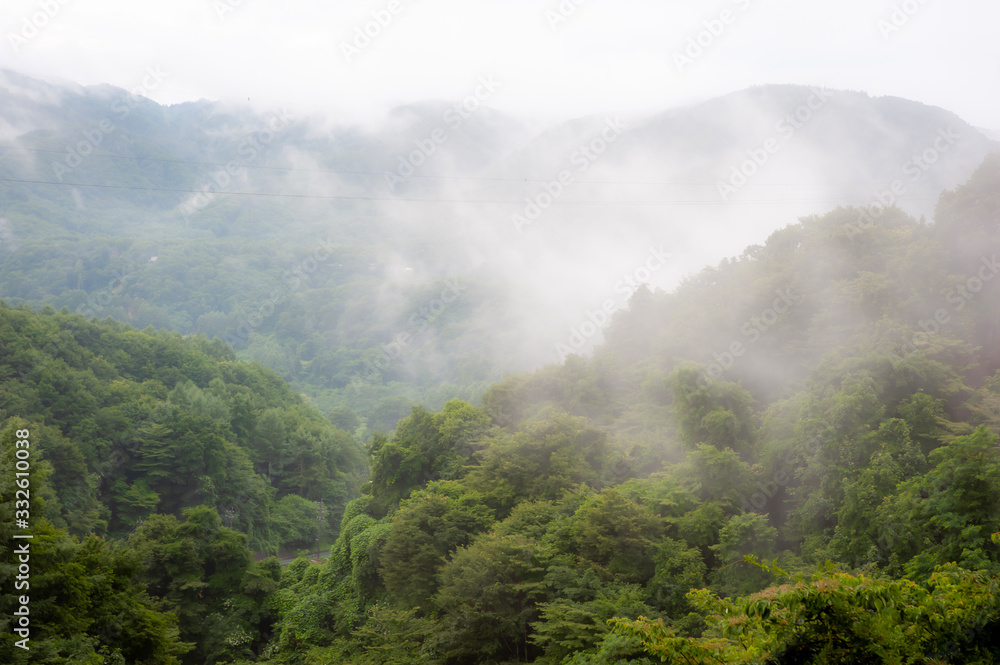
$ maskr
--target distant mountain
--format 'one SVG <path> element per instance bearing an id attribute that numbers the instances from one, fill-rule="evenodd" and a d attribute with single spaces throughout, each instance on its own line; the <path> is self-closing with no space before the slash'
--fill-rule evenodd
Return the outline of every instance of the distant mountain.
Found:
<path id="1" fill-rule="evenodd" d="M 675 183 L 678 189 L 661 190 L 678 198 L 721 198 L 719 182 L 737 187 L 725 200 L 749 201 L 771 197 L 781 186 L 786 197 L 809 195 L 834 205 L 852 199 L 866 204 L 878 187 L 899 179 L 907 183 L 907 193 L 899 198 L 903 208 L 911 212 L 929 213 L 938 192 L 963 182 L 989 152 L 1000 148 L 995 136 L 974 127 L 949 111 L 896 97 L 871 97 L 864 93 L 786 85 L 759 86 L 686 108 L 672 109 L 647 118 L 621 119 L 626 128 L 618 141 L 592 163 L 596 170 L 624 175 L 642 168 L 645 176 L 618 180 L 659 180 Z M 537 138 L 506 165 L 506 172 L 545 174 L 566 163 L 574 151 L 594 140 L 599 147 L 605 118 L 587 118 L 565 124 Z M 734 170 L 746 178 L 745 186 L 732 182 Z M 948 140 L 938 139 L 943 131 Z"/>
<path id="2" fill-rule="evenodd" d="M 574 182 L 560 195 L 561 202 L 577 199 L 604 201 L 628 200 L 629 206 L 553 206 L 545 212 L 545 224 L 530 224 L 533 233 L 546 226 L 551 235 L 544 252 L 563 242 L 567 231 L 599 236 L 610 224 L 628 244 L 641 245 L 644 238 L 660 237 L 684 255 L 683 275 L 726 256 L 739 254 L 746 245 L 759 243 L 769 232 L 800 217 L 844 205 L 864 206 L 890 200 L 912 215 L 931 217 L 939 192 L 964 182 L 989 153 L 1000 149 L 1000 143 L 949 111 L 894 97 L 871 97 L 864 93 L 784 85 L 759 86 L 699 104 L 641 118 L 582 118 L 545 132 L 494 171 L 499 175 L 555 180 L 561 170 L 569 170 Z M 506 190 L 512 198 L 536 197 L 542 193 L 542 182 Z M 626 126 L 620 136 L 603 147 L 605 126 L 617 122 Z M 585 260 L 593 264 L 604 247 Z M 498 215 L 493 224 L 512 223 Z"/>
<path id="3" fill-rule="evenodd" d="M 988 138 L 992 141 L 996 142 L 1000 142 L 1000 131 L 991 129 L 981 128 L 977 129 L 984 134 Z"/>
<path id="4" fill-rule="evenodd" d="M 3 70 L 0 82 L 0 296 L 11 303 L 28 302 L 230 340 L 242 356 L 265 362 L 327 410 L 345 404 L 383 429 L 414 400 L 435 408 L 451 397 L 472 398 L 503 373 L 561 361 L 567 351 L 585 353 L 602 340 L 601 326 L 610 312 L 623 308 L 639 283 L 669 290 L 700 268 L 741 252 L 798 218 L 838 207 L 893 201 L 909 214 L 930 216 L 940 191 L 959 185 L 999 143 L 946 110 L 896 98 L 786 85 L 759 87 L 646 117 L 585 117 L 546 127 L 490 109 L 488 80 L 464 101 L 407 104 L 364 126 L 204 100 L 165 106 L 115 87 L 44 82 Z M 454 303 L 445 303 L 448 288 L 461 291 Z"/>

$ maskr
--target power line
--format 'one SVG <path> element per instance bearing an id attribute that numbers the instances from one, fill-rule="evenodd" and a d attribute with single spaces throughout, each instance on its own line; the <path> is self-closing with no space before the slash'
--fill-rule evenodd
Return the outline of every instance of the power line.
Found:
<path id="1" fill-rule="evenodd" d="M 393 202 L 410 202 L 464 204 L 492 204 L 521 205 L 532 202 L 529 199 L 436 199 L 405 197 L 389 197 L 326 195 L 228 191 L 211 192 L 204 190 L 177 188 L 138 187 L 134 186 L 79 183 L 7 178 L 0 178 L 1 182 L 107 189 L 198 194 L 215 194 L 272 198 L 285 198 Z M 553 200 L 550 205 L 678 205 L 789 204 L 829 204 L 830 200 L 784 199 L 769 200 L 737 201 L 694 200 L 690 201 L 670 200 L 653 200 L 649 201 L 627 200 Z M 869 203 L 871 199 L 858 199 L 856 203 Z M 933 200 L 927 196 L 920 199 L 912 198 L 909 200 Z M 853 201 L 841 200 L 846 203 Z"/>
<path id="2" fill-rule="evenodd" d="M 91 153 L 87 157 L 91 157 L 156 162 L 226 167 L 227 163 L 190 160 L 156 158 L 106 153 Z M 322 169 L 309 169 L 260 165 L 241 164 L 241 168 L 251 168 L 255 169 L 289 171 L 354 175 L 384 176 L 384 173 Z M 13 146 L 0 146 L 0 150 L 6 149 L 42 153 L 66 154 L 66 150 L 59 150 Z M 445 177 L 443 176 L 417 176 L 410 177 Z"/>
<path id="3" fill-rule="evenodd" d="M 394 175 L 391 171 L 376 172 L 327 169 L 313 169 L 245 164 L 241 164 L 240 168 L 294 172 L 319 173 L 383 177 L 387 174 Z M 111 153 L 90 153 L 87 157 L 140 161 L 226 167 L 228 163 L 133 156 Z M 555 178 L 510 178 L 417 174 L 410 174 L 407 178 L 451 180 L 545 183 L 550 182 Z M 574 180 L 573 183 L 586 184 L 683 186 L 716 186 L 717 182 L 651 181 L 612 181 Z M 849 182 L 845 183 L 747 183 L 743 186 L 809 187 L 816 186 L 875 186 L 888 184 L 884 182 Z M 66 154 L 66 150 L 61 150 L 16 146 L 0 146 L 0 150 L 15 150 L 40 153 Z"/>

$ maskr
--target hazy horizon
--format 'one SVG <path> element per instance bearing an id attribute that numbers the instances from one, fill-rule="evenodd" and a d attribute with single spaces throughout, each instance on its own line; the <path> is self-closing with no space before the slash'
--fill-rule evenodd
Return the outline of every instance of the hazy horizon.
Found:
<path id="1" fill-rule="evenodd" d="M 669 291 L 702 271 L 763 244 L 772 233 L 841 206 L 867 206 L 888 196 L 909 215 L 931 219 L 940 192 L 966 181 L 1000 136 L 1000 96 L 990 82 L 1000 68 L 989 30 L 1000 18 L 1000 8 L 979 3 L 849 2 L 815 8 L 785 0 L 726 0 L 714 5 L 627 0 L 616 4 L 575 0 L 483 2 L 380 0 L 348 5 L 293 0 L 280 6 L 252 0 L 184 0 L 169 5 L 141 6 L 114 0 L 84 4 L 14 1 L 4 16 L 0 69 L 69 89 L 88 87 L 77 106 L 28 88 L 0 100 L 0 135 L 24 148 L 24 154 L 7 153 L 11 168 L 49 183 L 39 202 L 59 201 L 64 219 L 41 206 L 5 227 L 16 243 L 36 217 L 62 232 L 75 219 L 93 235 L 89 210 L 141 221 L 129 230 L 104 225 L 101 233 L 176 242 L 246 240 L 233 261 L 268 241 L 287 250 L 335 231 L 384 271 L 372 301 L 379 324 L 391 327 L 412 303 L 405 297 L 453 272 L 490 287 L 469 305 L 468 345 L 485 345 L 480 329 L 502 338 L 510 350 L 489 352 L 519 370 L 559 361 L 576 331 L 606 308 L 622 309 L 637 283 Z M 247 284 L 226 304 L 149 317 L 163 327 L 231 333 L 255 289 Z M 206 108 L 118 112 L 120 92 L 101 93 L 108 84 L 167 106 L 206 99 Z M 103 157 L 76 160 L 72 147 L 101 127 Z M 143 170 L 132 155 L 162 155 L 172 171 Z M 274 119 L 281 125 L 262 147 L 246 143 Z M 604 337 L 597 329 L 575 351 L 588 352 Z M 218 174 L 218 164 L 235 159 L 233 174 Z M 218 325 L 199 326 L 203 313 Z"/>
<path id="2" fill-rule="evenodd" d="M 952 110 L 976 126 L 1000 130 L 1000 98 L 988 82 L 1000 72 L 1000 60 L 990 51 L 989 29 L 1000 19 L 1000 7 L 968 1 L 951 4 L 846 2 L 821 8 L 785 1 L 732 0 L 714 5 L 663 6 L 646 0 L 606 3 L 567 0 L 536 3 L 519 0 L 499 6 L 483 2 L 379 0 L 346 6 L 295 0 L 280 7 L 245 0 L 189 0 L 148 8 L 117 0 L 99 0 L 82 5 L 66 2 L 44 9 L 35 2 L 16 0 L 3 15 L 0 66 L 38 77 L 93 85 L 107 83 L 131 90 L 142 85 L 149 68 L 165 74 L 145 95 L 164 105 L 202 99 L 287 107 L 302 113 L 324 112 L 341 118 L 362 119 L 402 105 L 431 100 L 458 101 L 472 94 L 480 77 L 492 76 L 501 84 L 486 105 L 511 114 L 550 122 L 595 114 L 622 113 L 640 115 L 695 103 L 757 85 L 788 83 L 865 91 L 874 96 L 897 96 Z M 972 76 L 983 83 L 968 85 Z"/>

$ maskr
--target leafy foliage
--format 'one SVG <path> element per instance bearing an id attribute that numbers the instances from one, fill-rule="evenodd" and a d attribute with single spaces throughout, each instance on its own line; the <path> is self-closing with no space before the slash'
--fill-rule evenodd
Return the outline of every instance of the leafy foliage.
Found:
<path id="1" fill-rule="evenodd" d="M 960 296 L 983 252 L 997 248 L 997 163 L 991 158 L 969 184 L 941 197 L 939 228 L 890 210 L 858 235 L 857 210 L 839 209 L 786 228 L 738 258 L 694 276 L 669 295 L 641 288 L 607 329 L 607 343 L 590 358 L 570 357 L 564 364 L 506 378 L 485 392 L 481 408 L 461 399 L 439 399 L 440 411 L 373 389 L 355 403 L 326 403 L 327 420 L 268 369 L 242 361 L 222 343 L 54 312 L 0 307 L 0 380 L 3 555 L 12 530 L 13 431 L 31 427 L 38 595 L 39 662 L 434 664 L 532 662 L 574 665 L 621 663 L 992 663 L 1000 659 L 1000 448 L 997 437 L 1000 380 L 995 281 Z M 291 299 L 247 345 L 297 375 L 330 373 L 337 386 L 359 357 L 326 358 L 316 339 L 323 315 L 338 317 L 332 331 L 373 326 L 373 345 L 385 329 L 329 281 L 329 306 L 309 309 L 306 299 Z M 256 562 L 250 551 L 310 546 L 325 533 L 337 537 L 325 562 L 299 558 L 283 569 L 275 557 Z M 222 328 L 217 302 L 199 312 L 198 326 Z M 0 644 L 10 662 L 20 662 L 8 634 Z M 15 574 L 8 555 L 0 565 L 3 581 Z M 14 597 L 0 596 L 8 623 Z M 297 341 L 292 355 L 276 339 Z"/>

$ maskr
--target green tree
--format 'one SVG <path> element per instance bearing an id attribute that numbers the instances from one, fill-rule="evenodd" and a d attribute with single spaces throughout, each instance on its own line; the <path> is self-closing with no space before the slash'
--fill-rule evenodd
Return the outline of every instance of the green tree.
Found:
<path id="1" fill-rule="evenodd" d="M 930 471 L 899 484 L 896 494 L 879 507 L 880 543 L 903 564 L 908 577 L 920 581 L 925 580 L 940 563 L 956 562 L 966 568 L 1000 572 L 1000 557 L 990 540 L 992 534 L 1000 531 L 1000 450 L 997 445 L 997 436 L 981 425 L 972 435 L 957 438 L 930 453 Z"/>
<path id="2" fill-rule="evenodd" d="M 653 609 L 644 602 L 647 594 L 641 586 L 615 583 L 608 585 L 598 585 L 591 597 L 581 600 L 562 598 L 539 604 L 540 620 L 532 624 L 532 641 L 545 650 L 543 656 L 535 661 L 539 663 L 560 663 L 575 653 L 595 649 L 609 630 L 609 622 L 613 617 L 636 618 L 650 613 Z"/>
<path id="3" fill-rule="evenodd" d="M 387 590 L 405 607 L 429 610 L 428 602 L 437 590 L 438 573 L 455 549 L 469 544 L 477 534 L 487 529 L 493 522 L 493 511 L 482 504 L 479 496 L 474 492 L 467 491 L 452 481 L 437 481 L 429 485 L 427 489 L 415 492 L 401 504 L 400 509 L 392 516 L 391 529 L 382 551 L 380 572 Z"/>
<path id="4" fill-rule="evenodd" d="M 752 596 L 724 600 L 702 591 L 692 593 L 692 601 L 707 615 L 714 637 L 682 638 L 662 622 L 641 618 L 634 620 L 615 620 L 615 631 L 641 640 L 648 654 L 665 662 L 708 663 L 807 663 L 817 665 L 845 663 L 994 662 L 1000 651 L 994 632 L 1000 625 L 1000 600 L 997 578 L 952 567 L 933 572 L 928 589 L 907 580 L 872 579 L 864 576 L 829 572 L 768 589 Z"/>
<path id="5" fill-rule="evenodd" d="M 434 647 L 435 639 L 439 628 L 433 619 L 420 616 L 417 611 L 394 608 L 384 604 L 376 604 L 370 608 L 366 621 L 353 632 L 352 636 L 361 650 L 363 663 L 407 665 L 434 665 L 440 662 Z"/>
<path id="6" fill-rule="evenodd" d="M 777 538 L 777 530 L 769 525 L 765 516 L 754 513 L 744 513 L 730 518 L 720 531 L 718 541 L 712 548 L 715 552 L 719 567 L 711 572 L 711 578 L 715 589 L 726 595 L 737 596 L 750 594 L 764 588 L 773 579 L 767 570 L 747 564 L 745 556 L 751 555 L 763 558 L 772 557 L 775 553 L 775 545 Z"/>
<path id="7" fill-rule="evenodd" d="M 183 522 L 172 516 L 156 515 L 146 520 L 127 540 L 139 562 L 136 580 L 178 617 L 181 638 L 196 644 L 195 650 L 185 658 L 185 662 L 199 662 L 210 657 L 244 656 L 247 643 L 233 638 L 247 632 L 245 619 L 227 611 L 234 591 L 239 589 L 250 563 L 250 552 L 246 547 L 247 537 L 224 526 L 214 509 L 204 506 L 185 509 Z"/>
<path id="8" fill-rule="evenodd" d="M 647 509 L 628 499 L 615 488 L 609 488 L 588 500 L 579 508 L 574 517 L 572 530 L 574 543 L 580 556 L 596 565 L 604 572 L 623 582 L 646 583 L 653 574 L 654 568 L 653 556 L 654 544 L 664 533 L 664 523 Z"/>
<path id="9" fill-rule="evenodd" d="M 499 517 L 505 517 L 516 504 L 524 500 L 555 500 L 564 492 L 581 484 L 587 484 L 593 487 L 601 485 L 601 472 L 608 453 L 607 435 L 586 424 L 582 419 L 557 414 L 548 420 L 527 426 L 523 431 L 493 439 L 483 452 L 481 464 L 469 472 L 466 482 L 482 492 L 487 503 L 496 509 Z"/>
<path id="10" fill-rule="evenodd" d="M 703 442 L 719 448 L 731 448 L 746 457 L 754 452 L 755 432 L 753 398 L 750 393 L 735 383 L 710 380 L 700 374 L 699 370 L 691 366 L 682 366 L 673 371 L 666 380 L 667 387 L 673 397 L 682 438 L 687 445 L 692 446 Z"/>
<path id="11" fill-rule="evenodd" d="M 319 513 L 317 504 L 295 494 L 288 494 L 283 497 L 275 504 L 273 514 L 273 528 L 281 547 L 300 548 L 307 548 L 315 545 L 318 535 L 318 521 Z"/>
<path id="12" fill-rule="evenodd" d="M 116 548 L 93 536 L 80 541 L 53 526 L 45 516 L 50 504 L 39 496 L 47 493 L 48 467 L 30 456 L 41 431 L 24 419 L 7 419 L 0 431 L 0 632 L 0 661 L 13 664 L 25 663 L 110 662 L 135 663 L 139 665 L 176 665 L 191 646 L 179 640 L 176 616 L 163 610 L 133 578 L 137 571 L 135 557 L 126 548 Z M 30 539 L 14 539 L 15 501 L 26 495 L 30 498 Z M 15 634 L 22 597 L 27 598 L 29 629 L 28 651 L 14 644 L 26 636 Z M 28 477 L 17 477 L 16 450 L 29 450 L 30 469 Z M 23 564 L 29 568 L 27 577 L 18 568 Z M 28 447 L 16 445 L 16 441 L 28 441 Z M 14 496 L 19 489 L 27 494 Z"/>
<path id="13" fill-rule="evenodd" d="M 647 586 L 651 591 L 653 605 L 670 617 L 677 618 L 684 616 L 693 609 L 685 596 L 692 589 L 703 588 L 705 581 L 707 568 L 699 549 L 684 546 L 683 542 L 667 538 L 658 544 L 654 559 L 656 566 L 654 575 Z"/>
<path id="14" fill-rule="evenodd" d="M 447 659 L 517 660 L 530 658 L 535 652 L 529 641 L 529 624 L 540 617 L 536 602 L 543 592 L 543 570 L 536 545 L 522 536 L 485 533 L 467 547 L 459 548 L 441 570 L 441 582 L 434 602 L 441 616 L 441 648 Z"/>

